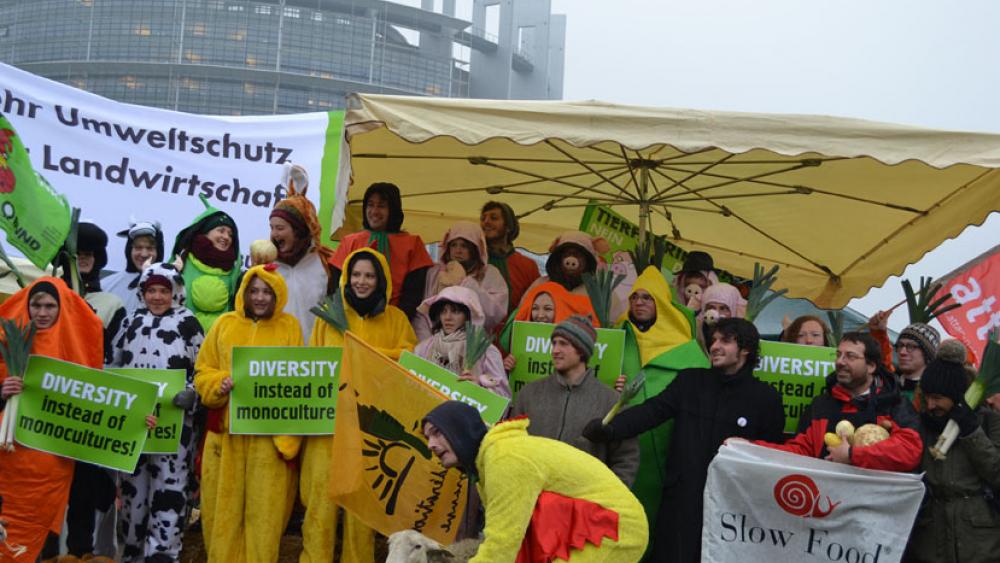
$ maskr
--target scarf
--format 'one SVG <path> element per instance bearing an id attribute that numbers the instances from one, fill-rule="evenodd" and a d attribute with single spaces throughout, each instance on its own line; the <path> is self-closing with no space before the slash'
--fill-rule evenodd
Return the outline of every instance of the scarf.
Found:
<path id="1" fill-rule="evenodd" d="M 236 251 L 235 244 L 231 245 L 229 249 L 225 251 L 219 251 L 203 233 L 195 236 L 191 248 L 191 253 L 200 261 L 208 266 L 226 271 L 232 270 L 236 257 Z"/>
<path id="2" fill-rule="evenodd" d="M 390 252 L 390 248 L 388 236 L 388 231 L 379 231 L 369 230 L 370 236 L 368 243 L 371 246 L 373 242 L 374 244 L 373 248 L 385 256 L 386 263 L 391 263 Z"/>
<path id="3" fill-rule="evenodd" d="M 492 250 L 489 251 L 488 256 L 488 264 L 495 266 L 502 276 L 508 288 L 508 294 L 513 291 L 511 284 L 507 261 L 508 257 L 515 251 L 512 248 L 502 253 L 496 253 Z"/>
<path id="4" fill-rule="evenodd" d="M 465 352 L 466 334 L 463 328 L 446 335 L 443 330 L 436 331 L 431 338 L 431 345 L 428 351 L 428 359 L 456 374 L 462 374 Z"/>

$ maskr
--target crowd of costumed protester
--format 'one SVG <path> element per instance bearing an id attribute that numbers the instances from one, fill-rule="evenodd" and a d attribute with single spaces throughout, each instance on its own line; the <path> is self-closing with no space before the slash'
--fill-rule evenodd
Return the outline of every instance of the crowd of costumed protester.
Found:
<path id="1" fill-rule="evenodd" d="M 185 541 L 200 532 L 209 562 L 276 562 L 290 519 L 302 535 L 300 562 L 374 563 L 385 539 L 359 517 L 337 506 L 330 494 L 330 481 L 351 479 L 334 455 L 333 436 L 231 434 L 229 408 L 234 385 L 232 351 L 238 347 L 343 347 L 346 331 L 394 361 L 407 351 L 511 402 L 504 420 L 490 427 L 470 405 L 448 400 L 426 414 L 419 429 L 442 466 L 460 470 L 473 485 L 460 512 L 458 539 L 475 542 L 473 562 L 600 561 L 696 562 L 701 560 L 703 495 L 709 466 L 722 444 L 731 439 L 868 469 L 923 473 L 927 493 L 902 560 L 970 563 L 1000 561 L 1000 513 L 991 497 L 1000 487 L 1000 398 L 991 395 L 976 409 L 964 401 L 975 374 L 967 350 L 917 319 L 890 341 L 886 313 L 876 314 L 862 330 L 838 335 L 817 315 L 787 320 L 781 341 L 836 349 L 836 361 L 823 389 L 799 419 L 796 434 L 785 434 L 785 411 L 778 390 L 754 376 L 761 336 L 752 322 L 762 306 L 762 292 L 723 282 L 709 254 L 693 250 L 672 278 L 654 264 L 640 269 L 627 286 L 593 289 L 606 270 L 607 243 L 578 230 L 563 233 L 554 240 L 543 266 L 515 249 L 520 227 L 514 209 L 499 201 L 484 205 L 479 223 L 459 221 L 442 233 L 435 261 L 420 237 L 406 231 L 400 190 L 391 183 L 374 183 L 363 194 L 363 230 L 342 236 L 335 251 L 323 245 L 316 208 L 293 187 L 269 214 L 270 248 L 243 270 L 238 224 L 226 213 L 209 205 L 176 236 L 169 256 L 156 217 L 133 220 L 116 234 L 124 241 L 125 269 L 103 277 L 110 237 L 96 223 L 80 222 L 77 246 L 80 291 L 75 293 L 71 277 L 41 277 L 0 304 L 0 316 L 37 329 L 29 352 L 94 368 L 180 369 L 187 383 L 169 401 L 184 412 L 178 450 L 170 454 L 142 454 L 133 473 L 121 473 L 21 446 L 0 452 L 0 519 L 4 533 L 0 561 L 179 561 Z M 551 325 L 551 374 L 516 389 L 508 375 L 519 366 L 512 336 L 518 321 Z M 624 331 L 622 370 L 613 385 L 598 379 L 592 360 L 601 328 Z M 878 424 L 887 431 L 882 439 L 863 448 L 825 441 L 841 420 Z M 946 462 L 935 462 L 928 451 L 951 420 L 960 434 Z M 22 392 L 25 384 L 0 364 L 3 405 Z M 341 309 L 342 327 L 310 311 L 331 296 Z M 468 330 L 489 334 L 489 342 L 471 367 Z"/>

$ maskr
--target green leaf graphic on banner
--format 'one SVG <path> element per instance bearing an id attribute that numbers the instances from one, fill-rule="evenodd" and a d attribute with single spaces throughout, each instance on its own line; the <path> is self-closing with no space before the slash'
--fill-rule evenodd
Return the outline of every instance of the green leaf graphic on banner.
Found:
<path id="1" fill-rule="evenodd" d="M 31 356 L 24 380 L 24 390 L 21 394 L 15 438 L 19 444 L 39 450 L 121 471 L 133 472 L 145 442 L 147 433 L 145 417 L 154 412 L 158 389 L 156 385 L 107 372 L 41 356 Z"/>
<path id="2" fill-rule="evenodd" d="M 781 394 L 785 411 L 785 433 L 795 433 L 800 418 L 805 408 L 811 404 L 812 400 L 823 392 L 827 375 L 833 372 L 836 355 L 835 348 L 802 345 L 769 341 L 760 341 L 760 358 L 754 374 L 757 378 L 772 385 Z"/>
<path id="3" fill-rule="evenodd" d="M 44 269 L 51 261 L 66 238 L 70 224 L 70 207 L 64 196 L 56 192 L 41 175 L 34 170 L 23 143 L 6 117 L 0 114 L 0 227 L 6 232 L 8 242 L 21 251 L 36 267 Z"/>
<path id="4" fill-rule="evenodd" d="M 398 363 L 411 372 L 421 381 L 452 399 L 461 401 L 476 408 L 486 423 L 494 424 L 500 420 L 509 405 L 509 399 L 500 396 L 469 381 L 460 381 L 456 375 L 449 370 L 410 352 L 404 351 Z"/>
<path id="5" fill-rule="evenodd" d="M 516 358 L 515 368 L 509 375 L 510 384 L 514 396 L 527 383 L 544 378 L 552 373 L 551 354 L 551 334 L 555 326 L 551 324 L 514 321 L 511 343 L 511 352 Z M 613 387 L 615 381 L 621 373 L 624 354 L 625 334 L 623 330 L 598 328 L 594 353 L 587 365 L 597 369 L 597 377 L 603 384 Z"/>
<path id="6" fill-rule="evenodd" d="M 278 435 L 333 435 L 338 390 L 342 348 L 336 347 L 234 347 L 232 359 L 233 390 L 230 396 L 229 413 L 229 426 L 231 434 Z"/>
<path id="7" fill-rule="evenodd" d="M 186 387 L 186 374 L 184 369 L 157 369 L 113 368 L 106 371 L 156 385 L 158 390 L 158 397 L 154 413 L 157 417 L 157 426 L 148 432 L 148 436 L 142 454 L 176 454 L 179 448 L 180 437 L 183 427 L 184 411 L 172 404 L 173 397 Z"/>

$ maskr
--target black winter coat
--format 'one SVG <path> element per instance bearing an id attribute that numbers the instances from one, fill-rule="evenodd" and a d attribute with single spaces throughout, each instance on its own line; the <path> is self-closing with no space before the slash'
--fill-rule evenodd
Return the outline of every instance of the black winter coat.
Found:
<path id="1" fill-rule="evenodd" d="M 670 419 L 675 421 L 666 471 L 665 484 L 649 561 L 656 563 L 684 563 L 700 561 L 703 496 L 708 467 L 724 440 L 734 436 L 752 440 L 781 441 L 784 424 L 784 411 L 780 395 L 772 386 L 756 379 L 752 374 L 752 366 L 748 365 L 735 375 L 727 376 L 714 369 L 693 368 L 680 371 L 675 380 L 659 394 L 641 404 L 621 412 L 609 425 L 616 440 L 627 439 L 649 430 Z"/>

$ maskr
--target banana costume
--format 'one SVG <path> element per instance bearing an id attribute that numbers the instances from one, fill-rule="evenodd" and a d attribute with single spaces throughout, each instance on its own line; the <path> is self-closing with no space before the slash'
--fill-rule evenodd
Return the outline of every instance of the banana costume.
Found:
<path id="1" fill-rule="evenodd" d="M 300 437 L 232 435 L 228 433 L 228 395 L 219 395 L 221 382 L 231 375 L 232 348 L 236 346 L 302 346 L 300 322 L 283 310 L 288 298 L 286 283 L 272 264 L 256 266 L 247 271 L 236 295 L 236 310 L 222 315 L 215 322 L 206 337 L 196 362 L 195 386 L 205 407 L 217 410 L 219 426 L 209 431 L 205 443 L 202 474 L 202 513 L 204 538 L 209 562 L 275 562 L 278 558 L 280 541 L 295 500 L 297 475 L 292 465 L 286 462 L 297 457 Z M 264 280 L 276 295 L 275 311 L 270 318 L 255 320 L 246 315 L 243 296 L 254 277 Z"/>
<path id="2" fill-rule="evenodd" d="M 413 329 L 405 313 L 395 306 L 388 304 L 392 294 L 392 282 L 388 265 L 383 255 L 369 248 L 362 248 L 351 253 L 344 261 L 345 270 L 338 283 L 350 332 L 392 359 L 398 359 L 404 350 L 412 351 L 417 342 Z M 306 508 L 302 530 L 303 546 L 300 563 L 327 563 L 333 560 L 338 513 L 329 493 L 329 479 L 341 477 L 330 471 L 337 466 L 332 457 L 333 436 L 306 437 L 302 455 L 300 491 L 301 501 Z M 367 317 L 360 316 L 348 303 L 345 293 L 350 277 L 347 267 L 357 254 L 366 253 L 375 258 L 381 270 L 385 285 L 384 292 L 386 303 L 384 311 Z M 345 519 L 341 563 L 372 563 L 374 559 L 374 532 L 349 513 Z M 317 317 L 314 323 L 309 346 L 343 346 L 344 334 Z"/>

